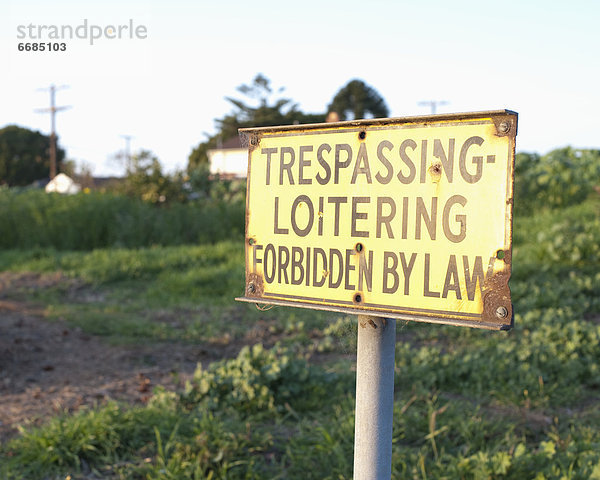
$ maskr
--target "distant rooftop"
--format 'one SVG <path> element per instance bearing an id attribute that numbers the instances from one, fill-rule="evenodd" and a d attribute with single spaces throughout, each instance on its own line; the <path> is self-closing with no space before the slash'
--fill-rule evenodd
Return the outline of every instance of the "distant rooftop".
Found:
<path id="1" fill-rule="evenodd" d="M 223 142 L 220 147 L 216 147 L 218 148 L 223 149 L 239 149 L 244 148 L 242 145 L 240 136 L 238 135 L 233 137 L 232 137 Z"/>

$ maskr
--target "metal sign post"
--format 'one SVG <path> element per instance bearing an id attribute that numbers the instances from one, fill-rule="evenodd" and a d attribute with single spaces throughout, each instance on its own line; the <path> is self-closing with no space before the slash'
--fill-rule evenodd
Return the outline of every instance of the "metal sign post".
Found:
<path id="1" fill-rule="evenodd" d="M 395 319 L 358 315 L 357 373 L 356 390 L 354 469 L 354 480 L 390 480 L 391 474 L 393 408 L 394 388 L 395 344 L 396 323 Z"/>
<path id="2" fill-rule="evenodd" d="M 509 283 L 512 260 L 512 214 L 517 113 L 507 110 L 388 119 L 376 119 L 320 124 L 240 129 L 248 143 L 249 154 L 246 205 L 246 271 L 245 294 L 239 301 L 341 312 L 359 317 L 357 364 L 354 479 L 390 479 L 391 469 L 395 337 L 395 319 L 456 325 L 495 330 L 510 330 L 513 316 Z"/>

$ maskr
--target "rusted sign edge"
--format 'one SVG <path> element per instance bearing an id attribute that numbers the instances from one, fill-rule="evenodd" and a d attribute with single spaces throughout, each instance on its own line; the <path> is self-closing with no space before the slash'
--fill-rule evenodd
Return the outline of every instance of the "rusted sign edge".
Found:
<path id="1" fill-rule="evenodd" d="M 495 319 L 510 319 L 511 328 L 514 323 L 514 315 L 509 282 L 512 270 L 512 245 L 513 223 L 514 183 L 516 138 L 518 126 L 518 113 L 506 110 L 503 114 L 499 113 L 491 117 L 496 129 L 496 135 L 500 137 L 508 137 L 508 146 L 507 171 L 505 201 L 505 219 L 504 223 L 505 231 L 504 248 L 498 251 L 498 259 L 504 262 L 503 270 L 486 279 L 482 289 L 483 311 L 481 315 L 482 321 L 489 322 Z"/>
<path id="2" fill-rule="evenodd" d="M 270 305 L 303 308 L 341 313 L 349 315 L 368 315 L 386 318 L 392 318 L 409 321 L 415 321 L 423 323 L 429 323 L 468 327 L 490 330 L 510 330 L 513 326 L 511 318 L 510 323 L 504 324 L 495 322 L 491 323 L 483 321 L 465 320 L 457 318 L 451 318 L 415 315 L 411 314 L 404 314 L 392 312 L 384 312 L 375 310 L 336 306 L 281 300 L 274 300 L 266 298 L 246 297 L 238 297 L 234 300 L 261 305 Z"/>
<path id="3" fill-rule="evenodd" d="M 498 110 L 471 112 L 466 112 L 447 114 L 436 114 L 402 117 L 380 118 L 343 121 L 337 122 L 304 124 L 276 126 L 240 128 L 239 134 L 245 134 L 250 136 L 249 143 L 252 147 L 251 134 L 260 134 L 291 131 L 330 130 L 340 128 L 378 126 L 398 125 L 415 123 L 420 124 L 434 122 L 446 122 L 495 117 L 505 115 L 519 115 L 515 112 L 507 109 L 502 110 Z"/>

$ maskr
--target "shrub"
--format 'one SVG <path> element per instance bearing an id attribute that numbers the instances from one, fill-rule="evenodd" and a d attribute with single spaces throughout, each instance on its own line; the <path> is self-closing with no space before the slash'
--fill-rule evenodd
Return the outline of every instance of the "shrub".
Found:
<path id="1" fill-rule="evenodd" d="M 546 207 L 557 208 L 579 203 L 584 200 L 594 191 L 594 187 L 600 187 L 600 150 L 583 150 L 567 147 L 556 149 L 541 157 L 537 154 L 521 153 L 516 156 L 515 181 L 515 207 L 519 212 L 531 213 L 537 209 Z"/>
<path id="2" fill-rule="evenodd" d="M 251 347 L 243 347 L 237 358 L 213 363 L 206 369 L 198 368 L 194 375 L 193 381 L 189 384 L 183 400 L 190 407 L 200 403 L 210 409 L 215 410 L 230 407 L 240 412 L 251 413 L 262 411 L 282 411 L 290 407 L 304 411 L 312 406 L 317 406 L 328 393 L 329 386 L 336 377 L 332 374 L 327 374 L 322 370 L 309 365 L 305 359 L 298 357 L 289 351 L 277 347 L 270 350 L 264 349 L 262 345 L 258 344 Z"/>

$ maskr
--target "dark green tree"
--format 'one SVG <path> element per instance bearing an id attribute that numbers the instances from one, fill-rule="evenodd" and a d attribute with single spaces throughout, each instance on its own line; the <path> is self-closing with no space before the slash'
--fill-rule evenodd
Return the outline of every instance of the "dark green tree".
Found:
<path id="1" fill-rule="evenodd" d="M 259 73 L 251 83 L 241 85 L 236 90 L 246 97 L 242 100 L 232 97 L 225 97 L 234 107 L 232 112 L 215 121 L 218 133 L 198 145 L 191 153 L 188 160 L 188 171 L 192 170 L 202 163 L 208 163 L 208 149 L 217 148 L 220 143 L 238 135 L 238 128 L 299 124 L 323 122 L 326 114 L 304 114 L 291 99 L 280 96 L 284 89 L 280 88 L 274 89 L 269 79 Z"/>
<path id="2" fill-rule="evenodd" d="M 34 131 L 14 125 L 10 125 L 0 129 L 0 185 L 17 186 L 23 186 L 28 185 L 37 180 L 49 177 L 50 171 L 49 159 L 50 137 L 42 134 L 38 131 Z M 59 170 L 65 155 L 65 151 L 57 147 L 57 166 Z"/>
<path id="3" fill-rule="evenodd" d="M 328 108 L 328 111 L 338 113 L 340 120 L 350 120 L 368 118 L 389 117 L 389 110 L 384 100 L 377 91 L 360 80 L 354 79 L 347 84 L 336 94 Z"/>
<path id="4" fill-rule="evenodd" d="M 192 151 L 188 157 L 188 172 L 192 173 L 191 172 L 197 168 L 201 167 L 203 165 L 208 165 L 208 150 L 216 148 L 219 138 L 217 135 L 208 137 L 206 141 L 199 143 Z"/>

